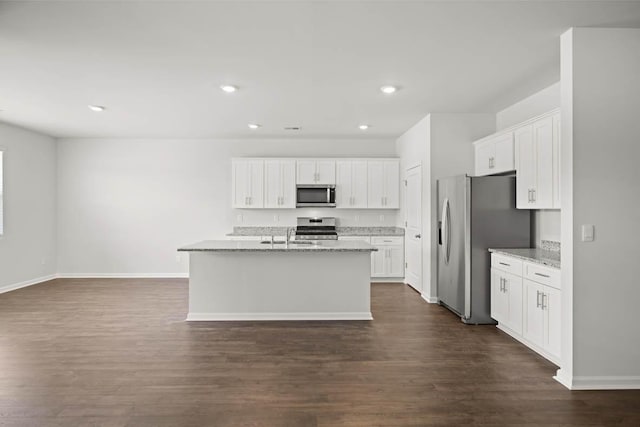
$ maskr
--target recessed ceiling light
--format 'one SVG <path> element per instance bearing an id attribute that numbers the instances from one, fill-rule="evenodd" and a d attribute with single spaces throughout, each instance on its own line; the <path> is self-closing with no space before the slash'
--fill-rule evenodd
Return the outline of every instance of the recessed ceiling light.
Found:
<path id="1" fill-rule="evenodd" d="M 227 93 L 233 93 L 237 91 L 239 89 L 235 86 L 231 85 L 222 85 L 221 84 L 220 89 Z"/>
<path id="2" fill-rule="evenodd" d="M 88 105 L 88 108 L 92 111 L 97 112 L 101 112 L 105 110 L 106 108 L 106 107 L 98 105 Z"/>
<path id="3" fill-rule="evenodd" d="M 385 85 L 380 88 L 381 91 L 386 94 L 392 94 L 396 92 L 398 87 L 390 85 Z"/>
<path id="4" fill-rule="evenodd" d="M 370 125 L 365 124 L 361 124 L 360 126 L 359 124 L 359 129 L 362 130 L 366 130 L 370 128 Z"/>
<path id="5" fill-rule="evenodd" d="M 248 127 L 253 130 L 260 128 L 262 126 L 259 124 L 253 123 L 249 123 L 251 124 L 248 124 Z"/>

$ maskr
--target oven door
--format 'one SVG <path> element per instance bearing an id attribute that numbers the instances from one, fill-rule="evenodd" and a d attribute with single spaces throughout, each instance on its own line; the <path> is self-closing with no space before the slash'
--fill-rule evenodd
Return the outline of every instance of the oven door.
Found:
<path id="1" fill-rule="evenodd" d="M 335 196 L 335 186 L 331 185 L 298 185 L 296 191 L 296 207 L 336 207 Z"/>

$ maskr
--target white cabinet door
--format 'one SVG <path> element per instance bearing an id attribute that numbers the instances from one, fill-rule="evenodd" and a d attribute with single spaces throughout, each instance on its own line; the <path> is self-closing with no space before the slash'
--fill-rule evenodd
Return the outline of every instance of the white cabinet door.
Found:
<path id="1" fill-rule="evenodd" d="M 516 130 L 514 134 L 515 138 L 516 180 L 516 207 L 520 209 L 531 209 L 533 201 L 533 191 L 535 187 L 535 170 L 536 168 L 534 158 L 535 153 L 533 135 L 533 129 L 530 124 Z"/>
<path id="2" fill-rule="evenodd" d="M 336 164 L 335 160 L 317 160 L 316 163 L 316 167 L 317 179 L 316 184 L 324 184 L 331 185 L 336 184 Z"/>
<path id="3" fill-rule="evenodd" d="M 385 182 L 384 171 L 384 161 L 368 161 L 368 208 L 384 208 L 384 186 Z"/>
<path id="4" fill-rule="evenodd" d="M 512 131 L 497 137 L 493 140 L 495 155 L 494 161 L 492 163 L 492 173 L 499 173 L 515 170 L 514 157 L 514 148 L 513 135 Z"/>
<path id="5" fill-rule="evenodd" d="M 553 116 L 553 208 L 557 209 L 561 209 L 560 186 L 560 160 L 561 156 L 560 145 L 560 114 L 558 113 Z"/>
<path id="6" fill-rule="evenodd" d="M 523 281 L 525 297 L 524 300 L 524 312 L 523 337 L 540 348 L 544 348 L 545 340 L 545 335 L 544 331 L 545 323 L 545 313 L 542 308 L 542 295 L 544 295 L 543 285 L 540 285 L 525 278 Z"/>
<path id="7" fill-rule="evenodd" d="M 270 160 L 265 160 L 264 189 L 265 198 L 264 203 L 264 208 L 279 208 L 281 204 L 282 174 L 281 162 L 277 160 L 268 159 Z"/>
<path id="8" fill-rule="evenodd" d="M 508 273 L 503 275 L 504 283 L 503 287 L 505 289 L 508 301 L 508 313 L 505 322 L 506 326 L 520 335 L 522 333 L 523 315 L 523 285 L 522 278 Z"/>
<path id="9" fill-rule="evenodd" d="M 388 247 L 387 273 L 386 276 L 389 277 L 404 277 L 404 246 L 394 246 L 396 245 Z"/>
<path id="10" fill-rule="evenodd" d="M 561 322 L 561 291 L 550 287 L 545 286 L 544 294 L 545 328 L 546 337 L 545 342 L 545 348 L 549 353 L 557 358 L 560 358 L 561 350 L 561 332 L 560 328 Z"/>
<path id="11" fill-rule="evenodd" d="M 295 208 L 295 161 L 291 160 L 265 159 L 264 188 L 264 208 Z"/>
<path id="12" fill-rule="evenodd" d="M 496 269 L 491 269 L 491 317 L 495 320 L 502 324 L 508 319 L 509 303 L 508 295 L 504 290 L 504 280 L 503 273 Z"/>
<path id="13" fill-rule="evenodd" d="M 384 161 L 384 189 L 385 193 L 384 198 L 384 208 L 393 209 L 399 209 L 400 175 L 400 170 L 399 161 L 394 160 Z"/>
<path id="14" fill-rule="evenodd" d="M 532 125 L 534 146 L 534 163 L 535 167 L 534 172 L 533 200 L 532 207 L 539 209 L 548 209 L 553 208 L 553 183 L 554 179 L 553 172 L 553 118 L 550 116 L 537 121 Z"/>
<path id="15" fill-rule="evenodd" d="M 297 163 L 296 184 L 316 184 L 317 180 L 316 161 L 314 160 L 298 160 Z"/>
<path id="16" fill-rule="evenodd" d="M 489 175 L 493 173 L 492 168 L 493 160 L 495 157 L 496 152 L 495 149 L 495 144 L 491 141 L 487 141 L 482 143 L 475 146 L 475 172 L 477 176 Z"/>
<path id="17" fill-rule="evenodd" d="M 400 169 L 398 160 L 374 160 L 368 162 L 367 166 L 368 184 L 368 207 L 380 209 L 399 209 L 400 177 Z"/>
<path id="18" fill-rule="evenodd" d="M 263 208 L 264 160 L 239 159 L 232 162 L 232 206 L 235 208 Z"/>
<path id="19" fill-rule="evenodd" d="M 351 162 L 351 191 L 352 203 L 350 207 L 360 209 L 367 208 L 368 204 L 368 186 L 367 177 L 368 166 L 366 160 L 357 160 Z"/>
<path id="20" fill-rule="evenodd" d="M 291 209 L 295 208 L 296 202 L 296 164 L 295 160 L 288 159 L 281 161 L 281 172 L 282 176 L 281 185 L 281 203 L 280 207 Z"/>
<path id="21" fill-rule="evenodd" d="M 386 273 L 385 269 L 386 265 L 385 247 L 379 246 L 377 251 L 372 252 L 371 261 L 371 277 L 386 277 Z"/>
<path id="22" fill-rule="evenodd" d="M 352 173 L 352 162 L 348 160 L 340 160 L 336 162 L 336 208 L 351 208 L 353 204 Z"/>

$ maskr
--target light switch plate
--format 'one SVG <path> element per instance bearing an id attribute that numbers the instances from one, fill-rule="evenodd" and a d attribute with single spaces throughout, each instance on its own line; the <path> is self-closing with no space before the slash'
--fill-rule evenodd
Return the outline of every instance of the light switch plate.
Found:
<path id="1" fill-rule="evenodd" d="M 590 242 L 594 241 L 595 225 L 585 224 L 583 225 L 582 226 L 582 241 L 585 242 Z"/>

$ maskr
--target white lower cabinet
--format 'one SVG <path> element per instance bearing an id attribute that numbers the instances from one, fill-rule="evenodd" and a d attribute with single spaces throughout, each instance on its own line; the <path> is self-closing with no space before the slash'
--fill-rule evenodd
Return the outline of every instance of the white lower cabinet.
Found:
<path id="1" fill-rule="evenodd" d="M 522 333 L 522 322 L 523 278 L 496 269 L 492 269 L 491 294 L 491 316 L 497 321 L 506 326 L 513 331 L 517 333 Z"/>
<path id="2" fill-rule="evenodd" d="M 371 253 L 371 278 L 400 278 L 404 277 L 404 238 L 401 236 L 340 236 L 338 240 L 349 240 L 353 241 L 360 240 L 371 244 L 379 250 Z"/>
<path id="3" fill-rule="evenodd" d="M 492 254 L 491 283 L 491 315 L 498 323 L 498 327 L 553 362 L 559 364 L 561 347 L 561 334 L 560 330 L 561 320 L 561 295 L 559 278 L 560 270 L 524 261 L 499 254 Z"/>

